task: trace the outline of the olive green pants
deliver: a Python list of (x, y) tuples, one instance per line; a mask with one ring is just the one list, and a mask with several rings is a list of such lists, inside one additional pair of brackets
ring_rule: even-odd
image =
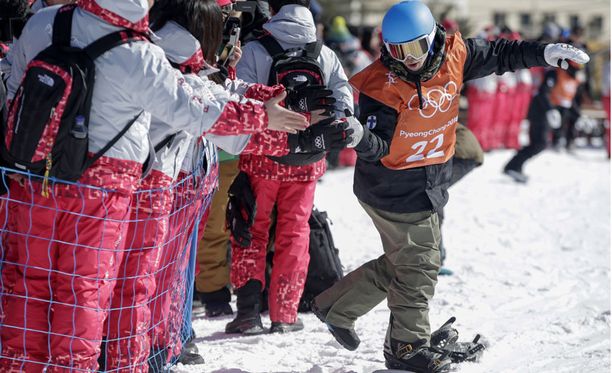
[(428, 301), (433, 297), (440, 263), (439, 245), (441, 240), (437, 214), (428, 211), (416, 213), (394, 213), (376, 209), (368, 205), (360, 203), (371, 218), (381, 237), (384, 251), (384, 255), (363, 265), (348, 274), (340, 281), (317, 297), (315, 302), (320, 310), (328, 310), (326, 322), (339, 327), (353, 328), (356, 319), (367, 313), (386, 298), (391, 315), (387, 338), (410, 343), (425, 340), (429, 344), (430, 332)]

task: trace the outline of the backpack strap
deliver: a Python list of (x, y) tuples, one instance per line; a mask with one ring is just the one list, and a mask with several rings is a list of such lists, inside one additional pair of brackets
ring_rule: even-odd
[(317, 60), (320, 54), (322, 49), (323, 43), (321, 40), (317, 40), (317, 41), (307, 44), (304, 48), (308, 57), (312, 58), (316, 60)]
[(258, 39), (258, 40), (266, 50), (273, 59), (280, 55), (284, 54), (285, 50), (272, 35), (267, 34)]
[(166, 137), (166, 138), (156, 145), (154, 147), (155, 154), (158, 152), (176, 138), (176, 133), (173, 134)]
[(70, 5), (65, 5), (58, 9), (57, 13), (56, 13), (53, 25), (52, 44), (64, 46), (69, 47), (70, 45), (72, 30), (72, 20), (74, 12), (76, 5), (72, 4), (68, 4)]
[(94, 154), (95, 155), (86, 161), (85, 169), (89, 168), (93, 164), (101, 157), (126, 133), (143, 113), (145, 111), (142, 111), (134, 117), (116, 136), (112, 139), (100, 150)]
[(93, 60), (94, 60), (106, 52), (120, 45), (136, 41), (147, 41), (148, 39), (145, 35), (128, 29), (121, 30), (111, 33), (93, 42), (84, 48), (85, 53)]

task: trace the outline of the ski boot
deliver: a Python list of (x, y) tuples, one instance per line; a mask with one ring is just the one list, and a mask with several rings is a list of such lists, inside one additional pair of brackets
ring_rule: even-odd
[(413, 343), (408, 343), (397, 341), (392, 339), (390, 350), (386, 344), (384, 353), (385, 361), (385, 366), (390, 369), (404, 370), (419, 373), (437, 373), (448, 372), (451, 367), (451, 361), (448, 357), (448, 353), (444, 352), (440, 352), (433, 348), (426, 347), (424, 340)]
[(262, 323), (260, 313), (261, 282), (254, 280), (250, 280), (243, 287), (236, 289), (237, 301), (237, 313), (235, 319), (230, 322), (226, 325), (225, 332), (229, 334), (237, 333), (247, 335), (256, 335), (266, 333)]

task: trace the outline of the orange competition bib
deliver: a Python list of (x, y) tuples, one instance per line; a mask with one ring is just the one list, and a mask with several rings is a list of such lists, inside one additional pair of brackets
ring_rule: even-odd
[(456, 138), (455, 132), (458, 120), (460, 90), (463, 83), (463, 69), (467, 51), (459, 33), (446, 39), (446, 60), (436, 75), (427, 82), (422, 82), (422, 109), (419, 105), (419, 96), (415, 85), (403, 81), (378, 61), (351, 79), (351, 84), (362, 93), (398, 111), (398, 117), (389, 153), (380, 161), (388, 168), (398, 170), (445, 163), (453, 156)]

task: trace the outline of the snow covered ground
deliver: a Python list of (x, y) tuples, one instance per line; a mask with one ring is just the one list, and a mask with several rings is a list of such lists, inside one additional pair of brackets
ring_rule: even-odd
[[(452, 188), (443, 231), (448, 254), (447, 266), (455, 272), (453, 276), (440, 278), (430, 312), (432, 327), (438, 327), (451, 316), (456, 316), (461, 340), (471, 338), (476, 333), (482, 333), (492, 344), (479, 364), (462, 365), (460, 372), (609, 372), (610, 366), (610, 165), (602, 150), (584, 149), (573, 155), (548, 151), (527, 165), (525, 172), (531, 176), (529, 185), (517, 185), (499, 172), (513, 152), (500, 151), (487, 154), (485, 164)], [(345, 351), (312, 314), (300, 315), (306, 325), (304, 331), (292, 334), (245, 337), (223, 334), (224, 326), (231, 318), (211, 320), (196, 312), (195, 324), (198, 345), (206, 360), (206, 365), (194, 367), (177, 366), (177, 372), (252, 372), (367, 373), (384, 368), (382, 346), (388, 318), (388, 311), (384, 302), (357, 322), (356, 329), (363, 341), (356, 352)], [(332, 228), (346, 272), (383, 253), (378, 235), (352, 193), (352, 169), (328, 172), (318, 187), (315, 204), (328, 212), (334, 224)], [(263, 323), (270, 325), (266, 314)]]

